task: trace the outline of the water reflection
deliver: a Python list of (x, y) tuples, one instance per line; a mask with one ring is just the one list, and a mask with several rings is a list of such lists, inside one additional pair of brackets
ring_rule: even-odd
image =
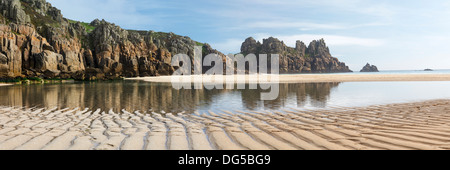
[(56, 108), (74, 108), (74, 107), (95, 109), (99, 108), (106, 111), (110, 110), (119, 111), (123, 109), (130, 111), (138, 110), (143, 111), (153, 110), (158, 112), (163, 110), (167, 112), (180, 112), (184, 111), (190, 113), (197, 111), (216, 110), (236, 110), (247, 109), (251, 110), (266, 109), (277, 109), (286, 106), (287, 104), (294, 105), (301, 107), (308, 103), (315, 107), (325, 107), (329, 98), (332, 89), (338, 86), (341, 83), (318, 83), (296, 84), (280, 84), (280, 91), (278, 99), (270, 101), (260, 101), (261, 89), (249, 90), (251, 89), (239, 90), (209, 90), (205, 89), (191, 90), (182, 89), (177, 90), (167, 83), (153, 83), (138, 81), (121, 81), (119, 82), (96, 82), (65, 84), (37, 85), (23, 86), (19, 85), (0, 88), (0, 106), (37, 107)]
[(261, 90), (256, 91), (254, 90), (243, 90), (241, 91), (243, 103), (247, 109), (254, 110), (260, 109), (262, 107), (265, 109), (278, 109), (287, 105), (295, 105), (298, 107), (302, 107), (309, 103), (314, 107), (326, 107), (327, 102), (330, 96), (331, 90), (338, 86), (341, 83), (301, 83), (299, 84), (280, 84), (280, 91), (279, 96), (276, 100), (264, 101), (260, 101)]

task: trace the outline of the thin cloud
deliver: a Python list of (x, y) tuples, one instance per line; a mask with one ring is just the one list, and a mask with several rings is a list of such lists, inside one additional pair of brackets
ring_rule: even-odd
[(364, 27), (380, 26), (384, 26), (389, 25), (389, 23), (385, 23), (377, 22), (361, 24), (347, 24), (331, 23), (323, 24), (321, 23), (305, 22), (283, 21), (263, 21), (250, 23), (239, 27), (235, 27), (232, 29), (256, 29), (254, 28), (261, 29), (297, 29), (302, 31), (319, 30), (335, 30), (350, 29)]
[(146, 25), (150, 23), (155, 23), (155, 17), (151, 17), (146, 13), (140, 11), (144, 11), (147, 9), (153, 7), (148, 5), (148, 1), (135, 1), (131, 2), (126, 0), (78, 0), (74, 1), (60, 0), (48, 0), (51, 4), (61, 10), (64, 17), (71, 19), (80, 21), (89, 22), (95, 19), (104, 19), (110, 22), (115, 23), (125, 28), (133, 29), (131, 28), (139, 29)]
[(276, 28), (280, 29), (289, 28), (295, 28), (312, 30), (317, 29), (345, 29), (346, 27), (339, 24), (321, 24), (317, 23), (301, 22), (292, 22), (286, 21), (288, 22), (276, 21), (267, 21), (265, 22), (257, 22), (251, 23), (247, 25), (246, 24), (247, 28)]
[(389, 19), (396, 15), (397, 7), (379, 1), (367, 0), (317, 0), (311, 1), (303, 0), (301, 1), (314, 7), (320, 7), (340, 11), (346, 11), (355, 13), (360, 14), (373, 16), (380, 17), (387, 19)]
[[(351, 46), (374, 47), (378, 47), (384, 45), (385, 41), (381, 39), (365, 38), (345, 36), (333, 35), (320, 35), (310, 34), (288, 35), (273, 35), (262, 33), (257, 34), (252, 35), (256, 40), (261, 42), (265, 39), (269, 37), (275, 37), (284, 42), (287, 46), (294, 47), (297, 40), (303, 41), (307, 45), (314, 40), (318, 40), (322, 38), (326, 41), (327, 45), (335, 47), (340, 46)], [(240, 52), (240, 48), (245, 39), (231, 38), (221, 42), (211, 43), (214, 48), (225, 53), (236, 53)]]
[(244, 41), (244, 39), (227, 39), (227, 40), (219, 42), (211, 43), (211, 44), (213, 47), (214, 48), (224, 53), (224, 54), (233, 53), (233, 54), (236, 53), (240, 52), (241, 45)]
[[(376, 47), (381, 46), (385, 44), (385, 41), (381, 39), (367, 38), (355, 37), (335, 35), (329, 35), (323, 34), (325, 35), (307, 34), (299, 34), (297, 35), (273, 35), (273, 37), (275, 37), (279, 39), (280, 40), (284, 41), (285, 44), (289, 46), (294, 47), (297, 40), (303, 41), (304, 42), (308, 44), (310, 42), (314, 40), (318, 40), (322, 38), (326, 41), (327, 45), (332, 46), (357, 46), (372, 47)], [(272, 36), (268, 34), (256, 34), (254, 38), (260, 41), (265, 38)]]
[[(222, 17), (230, 17), (240, 19), (257, 16), (263, 16), (262, 19), (266, 16), (279, 16), (283, 14), (296, 14), (301, 13), (304, 11), (311, 11), (315, 9), (320, 9), (321, 12), (326, 13), (326, 12), (339, 13), (347, 12), (348, 13), (354, 13), (355, 16), (360, 15), (365, 15), (389, 19), (396, 15), (399, 8), (388, 3), (384, 3), (379, 1), (369, 0), (294, 0), (284, 1), (262, 0), (248, 0), (244, 1), (238, 0), (223, 1), (225, 2), (217, 1), (212, 3), (223, 6), (225, 7), (220, 10), (208, 11), (213, 15), (218, 15)], [(299, 19), (304, 16), (292, 15), (290, 17)], [(239, 15), (245, 13), (248, 15)], [(289, 17), (285, 15), (282, 17)], [(257, 15), (251, 15), (253, 14), (259, 14)], [(313, 13), (312, 15), (317, 15)]]

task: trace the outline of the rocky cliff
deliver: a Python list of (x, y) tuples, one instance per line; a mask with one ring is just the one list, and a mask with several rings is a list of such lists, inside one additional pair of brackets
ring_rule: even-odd
[(263, 40), (263, 43), (257, 42), (254, 38), (250, 37), (243, 42), (241, 49), (241, 53), (245, 55), (250, 53), (257, 54), (280, 54), (280, 73), (322, 73), (345, 72), (352, 72), (344, 63), (339, 61), (338, 59), (331, 56), (329, 49), (326, 45), (323, 39), (313, 41), (307, 46), (301, 41), (296, 41), (296, 47), (294, 48), (286, 46), (283, 41), (278, 40), (277, 38), (271, 37)]
[(203, 53), (219, 53), (222, 57), (224, 55), (213, 49), (209, 45), (197, 42), (187, 37), (174, 34), (150, 31), (139, 31), (125, 30), (111, 23), (101, 20), (95, 20), (90, 23), (77, 22), (64, 18), (60, 11), (44, 0), (0, 0), (0, 78), (11, 77), (73, 78), (82, 80), (103, 79), (112, 79), (124, 77), (168, 75), (173, 74), (174, 68), (170, 66), (172, 55), (182, 53), (187, 54), (192, 57), (194, 53), (194, 46), (199, 45), (203, 46)]
[(379, 72), (378, 68), (374, 65), (370, 65), (368, 62), (362, 69), (360, 72)]
[[(185, 36), (162, 32), (126, 30), (116, 25), (103, 20), (95, 20), (90, 23), (77, 22), (63, 17), (60, 10), (44, 0), (0, 0), (0, 78), (32, 77), (51, 78), (71, 78), (79, 80), (110, 79), (125, 77), (169, 75), (173, 73), (175, 68), (170, 65), (173, 55), (182, 53), (194, 57), (194, 47), (199, 45), (203, 47), (202, 51), (203, 55), (214, 53), (219, 54), (225, 61), (227, 56), (214, 49), (209, 45), (197, 42)], [(288, 47), (275, 38), (269, 38), (261, 44), (250, 38), (245, 41), (242, 48), (243, 53), (277, 53), (282, 54), (281, 65), (281, 72), (341, 72), (350, 71), (345, 65), (331, 56), (323, 40), (313, 42), (307, 47), (301, 42), (297, 42), (297, 48)], [(203, 71), (209, 68), (204, 67)]]

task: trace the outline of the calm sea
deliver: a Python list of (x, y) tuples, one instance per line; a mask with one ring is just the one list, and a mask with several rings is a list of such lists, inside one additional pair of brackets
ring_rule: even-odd
[(365, 72), (361, 72), (345, 73), (334, 73), (337, 74), (450, 74), (450, 69), (440, 69), (431, 71), (417, 70), (382, 70), (379, 72), (373, 72), (369, 73)]
[[(136, 111), (146, 112), (153, 111), (157, 112), (190, 113), (197, 112), (201, 113), (211, 111), (218, 112), (222, 110), (232, 111), (239, 110), (279, 110), (293, 108), (319, 109), (339, 106), (343, 107), (364, 106), (383, 104), (421, 101), (435, 99), (450, 99), (450, 82), (445, 81), (439, 82), (354, 82), (332, 83), (312, 83), (280, 84), (280, 96), (274, 101), (260, 101), (261, 89), (225, 90), (213, 90), (201, 89), (197, 90), (175, 89), (168, 83), (156, 83), (126, 80), (127, 81), (97, 82), (78, 82), (66, 84), (20, 85), (0, 87), (0, 106), (60, 108), (84, 108), (119, 111), (123, 109), (131, 112)], [(416, 71), (385, 71), (370, 74), (450, 74), (450, 70), (437, 70), (432, 72)], [(337, 73), (341, 74), (368, 74), (370, 73)]]

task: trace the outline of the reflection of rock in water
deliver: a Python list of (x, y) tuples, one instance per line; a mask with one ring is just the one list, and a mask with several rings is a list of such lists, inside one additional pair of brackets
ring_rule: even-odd
[(133, 111), (137, 110), (145, 112), (150, 110), (158, 112), (162, 111), (179, 113), (182, 112), (192, 113), (196, 110), (198, 106), (205, 105), (212, 103), (213, 96), (223, 93), (226, 90), (207, 90), (203, 89), (195, 90), (176, 90), (169, 84), (138, 82), (93, 82), (69, 84), (34, 85), (26, 86), (11, 86), (0, 89), (1, 98), (0, 99), (0, 105), (8, 106), (27, 107), (32, 107), (36, 106), (49, 108), (58, 107), (59, 109), (68, 107), (73, 108), (77, 107), (82, 108), (101, 109), (108, 112), (111, 108), (115, 112), (123, 110)]
[(305, 93), (307, 93), (302, 95), (309, 96), (311, 100), (310, 101), (312, 106), (317, 107), (326, 107), (326, 105), (332, 89), (338, 86), (339, 86), (340, 83), (333, 82), (335, 83), (311, 83), (305, 84)]
[[(138, 110), (144, 112), (151, 110), (157, 112), (161, 111), (178, 113), (181, 112), (192, 113), (200, 108), (204, 110), (211, 109), (238, 109), (243, 106), (248, 109), (253, 110), (264, 108), (271, 109), (277, 109), (286, 105), (289, 100), (296, 100), (298, 107), (304, 106), (309, 101), (313, 107), (325, 107), (332, 88), (337, 87), (340, 83), (320, 83), (298, 84), (280, 84), (280, 91), (279, 96), (276, 100), (268, 101), (260, 101), (261, 89), (249, 90), (229, 90), (185, 89), (177, 90), (172, 88), (171, 84), (142, 82), (134, 81), (126, 81), (122, 82), (91, 82), (68, 84), (32, 85), (28, 86), (11, 86), (0, 88), (0, 105), (5, 106), (32, 107), (45, 107), (49, 108), (58, 107), (58, 109), (79, 107), (81, 109), (87, 108), (94, 109), (98, 108), (108, 112), (111, 109), (116, 112), (123, 110), (134, 111)], [(241, 105), (238, 101), (239, 95), (232, 95), (232, 97), (223, 97), (226, 99), (219, 102), (219, 99), (229, 92), (240, 92), (243, 104)]]
[(300, 83), (298, 84), (280, 84), (280, 91), (279, 96), (276, 100), (268, 101), (260, 101), (260, 95), (261, 91), (260, 89), (256, 90), (241, 90), (242, 94), (242, 99), (244, 104), (248, 109), (253, 110), (261, 107), (269, 109), (278, 109), (286, 105), (287, 99), (293, 97), (296, 99), (298, 108), (306, 105), (309, 99), (311, 105), (315, 107), (325, 107), (332, 89), (336, 87), (341, 83)]

